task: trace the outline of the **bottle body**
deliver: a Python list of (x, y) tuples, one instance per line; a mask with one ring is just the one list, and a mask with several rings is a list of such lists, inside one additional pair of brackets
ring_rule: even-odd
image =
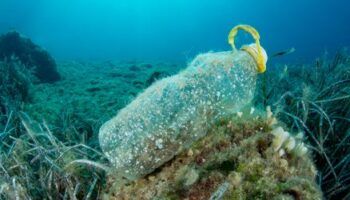
[(172, 158), (178, 153), (206, 134), (209, 127), (218, 119), (231, 112), (235, 112), (253, 100), (257, 74), (255, 61), (247, 52), (241, 51), (229, 52), (222, 52), (201, 54), (194, 59), (185, 70), (174, 76), (166, 78), (156, 82), (142, 93), (133, 101), (119, 112), (115, 117), (108, 121), (101, 127), (99, 135), (100, 145), (104, 153), (112, 164), (118, 174), (132, 180), (143, 176), (151, 172)]

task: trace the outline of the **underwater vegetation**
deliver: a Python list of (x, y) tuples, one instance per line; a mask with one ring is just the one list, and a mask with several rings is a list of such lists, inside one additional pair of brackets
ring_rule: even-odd
[[(96, 199), (103, 184), (103, 172), (92, 167), (80, 167), (78, 166), (70, 167), (70, 163), (79, 159), (99, 160), (101, 156), (99, 152), (84, 144), (82, 138), (80, 142), (66, 139), (58, 140), (49, 129), (46, 124), (40, 124), (33, 123), (24, 113), (21, 118), (21, 125), (15, 125), (20, 127), (16, 136), (11, 123), (11, 117), (2, 134), (1, 153), (0, 157), (1, 161), (0, 166), (1, 170), (0, 187), (0, 199)], [(74, 134), (73, 130), (70, 134)], [(76, 137), (82, 137), (81, 135)]]
[(247, 106), (242, 110), (218, 119), (209, 127), (207, 135), (183, 149), (174, 157), (147, 175), (137, 180), (128, 180), (117, 177), (97, 142), (99, 127), (154, 82), (164, 77), (176, 74), (184, 65), (155, 62), (132, 62), (112, 61), (91, 63), (74, 61), (58, 62), (57, 70), (64, 79), (50, 83), (43, 81), (36, 81), (35, 68), (28, 67), (18, 56), (7, 57), (0, 64), (0, 139), (0, 199), (131, 199), (186, 199), (348, 199), (350, 195), (350, 130), (350, 55), (343, 49), (332, 60), (326, 56), (317, 59), (313, 64), (306, 64), (279, 66), (269, 66), (264, 75), (259, 75), (253, 104)]
[(319, 172), (317, 181), (321, 185), (324, 195), (327, 199), (346, 199), (350, 198), (350, 133), (350, 58), (346, 49), (342, 49), (337, 52), (335, 56), (331, 59), (326, 55), (317, 59), (313, 64), (303, 64), (288, 66), (277, 66), (261, 76), (259, 82), (257, 83), (260, 87), (257, 92), (256, 101), (257, 106), (262, 106), (271, 105), (278, 119), (284, 122), (291, 130), (304, 132), (313, 153), (314, 159)]
[(8, 115), (10, 113), (14, 111), (19, 111), (22, 103), (30, 101), (30, 88), (34, 79), (32, 73), (22, 64), (14, 58), (11, 59), (6, 61), (0, 61), (0, 104), (0, 109), (1, 113)]

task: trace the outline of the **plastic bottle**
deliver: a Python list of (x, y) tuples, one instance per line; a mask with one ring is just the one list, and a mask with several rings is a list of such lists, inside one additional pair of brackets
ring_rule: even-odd
[[(114, 167), (117, 174), (132, 180), (148, 174), (172, 158), (182, 150), (200, 138), (206, 135), (208, 128), (218, 119), (230, 112), (236, 112), (251, 101), (254, 95), (256, 79), (259, 72), (264, 72), (267, 59), (265, 51), (260, 45), (258, 32), (252, 27), (245, 25), (239, 25), (232, 29), (229, 36), (229, 43), (233, 46), (233, 51), (207, 53), (198, 55), (188, 66), (185, 70), (176, 75), (157, 81), (142, 93), (133, 101), (119, 112), (115, 117), (108, 121), (100, 128), (99, 137), (100, 145), (104, 153)], [(256, 40), (255, 44), (245, 46), (237, 51), (234, 45), (234, 38), (240, 28), (250, 32)]]

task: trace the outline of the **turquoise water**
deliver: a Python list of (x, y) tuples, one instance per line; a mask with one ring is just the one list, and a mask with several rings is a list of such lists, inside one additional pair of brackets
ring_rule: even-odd
[[(350, 46), (349, 0), (309, 0), (144, 0), (0, 0), (0, 199), (120, 199), (134, 195), (133, 199), (208, 199), (216, 194), (246, 199), (292, 198), (299, 199), (321, 199), (350, 199), (350, 53), (346, 48)], [(264, 69), (265, 54), (254, 61), (254, 52), (258, 47), (249, 45), (251, 52), (230, 51), (227, 37), (231, 29), (238, 24), (249, 24), (259, 31), (262, 45), (269, 56), (266, 73), (258, 73), (254, 68)], [(252, 37), (242, 31), (236, 38), (237, 46), (253, 42)]]
[[(262, 43), (269, 53), (295, 47), (297, 51), (288, 57), (287, 60), (298, 61), (311, 60), (325, 52), (333, 53), (340, 48), (350, 44), (348, 19), (350, 19), (349, 2), (345, 0), (334, 1), (326, 0), (296, 0), (292, 1), (266, 0), (259, 1), (247, 0), (232, 1), (228, 0), (213, 1), (205, 0), (180, 0), (176, 1), (140, 0), (105, 0), (101, 1), (93, 0), (77, 0), (73, 1), (65, 0), (0, 0), (0, 33), (15, 29), (33, 39), (37, 43), (44, 47), (58, 59), (78, 58), (83, 59), (94, 59), (135, 58), (187, 60), (200, 52), (205, 52), (211, 50), (225, 50), (229, 48), (226, 38), (229, 31), (234, 25), (241, 23), (251, 24), (260, 31), (262, 38)], [(247, 41), (249, 37), (242, 36)]]

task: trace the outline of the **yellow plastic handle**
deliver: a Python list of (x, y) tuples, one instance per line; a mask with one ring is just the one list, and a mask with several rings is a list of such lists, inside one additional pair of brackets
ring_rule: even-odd
[(257, 69), (259, 73), (261, 73), (265, 72), (266, 68), (266, 66), (263, 54), (262, 53), (262, 49), (260, 43), (260, 36), (257, 30), (251, 26), (249, 25), (237, 25), (231, 30), (228, 37), (228, 41), (234, 51), (236, 50), (235, 41), (235, 37), (237, 34), (239, 30), (243, 30), (251, 34), (252, 36), (255, 40), (257, 51), (258, 51), (257, 54), (253, 52), (253, 50), (247, 46), (243, 46), (241, 49), (248, 52), (254, 59), (257, 63)]

